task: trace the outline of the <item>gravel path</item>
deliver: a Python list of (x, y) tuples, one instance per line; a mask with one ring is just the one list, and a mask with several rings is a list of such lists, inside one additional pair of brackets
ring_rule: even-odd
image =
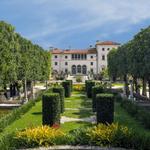
[(37, 148), (23, 149), (18, 149), (21, 150), (127, 150), (123, 148), (114, 148), (108, 147), (110, 148), (106, 147), (101, 148), (103, 147), (93, 146), (76, 146), (66, 145), (62, 145), (60, 146), (56, 146), (46, 147), (48, 148), (44, 147)]
[(81, 121), (82, 122), (89, 122), (93, 124), (96, 123), (96, 117), (94, 116), (92, 116), (84, 118), (74, 118), (63, 116), (61, 118), (61, 123), (70, 122), (74, 121), (77, 122)]
[(65, 110), (92, 110), (92, 108), (87, 108), (82, 107), (78, 108), (65, 108)]

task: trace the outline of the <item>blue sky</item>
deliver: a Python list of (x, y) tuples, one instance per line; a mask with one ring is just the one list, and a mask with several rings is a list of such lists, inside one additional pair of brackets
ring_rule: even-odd
[(90, 45), (95, 45), (96, 40), (102, 41), (107, 40), (111, 40), (117, 42), (124, 43), (133, 38), (136, 33), (140, 31), (140, 29), (149, 26), (150, 22), (150, 0), (0, 0), (0, 19), (12, 24), (12, 25), (16, 27), (16, 31), (20, 33), (23, 36), (46, 49), (47, 49), (51, 46), (65, 49), (66, 48), (70, 47), (74, 49), (77, 48), (86, 48)]

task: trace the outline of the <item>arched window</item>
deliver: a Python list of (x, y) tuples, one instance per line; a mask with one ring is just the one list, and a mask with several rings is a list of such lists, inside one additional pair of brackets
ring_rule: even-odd
[(86, 65), (83, 65), (82, 68), (82, 74), (87, 74), (87, 69)]
[(77, 73), (81, 73), (81, 65), (78, 65), (77, 68)]
[(74, 64), (72, 67), (72, 74), (76, 74), (76, 66)]

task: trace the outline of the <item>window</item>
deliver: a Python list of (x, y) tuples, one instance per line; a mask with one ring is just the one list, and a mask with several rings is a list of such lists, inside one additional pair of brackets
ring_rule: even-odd
[(65, 59), (69, 58), (67, 57), (69, 56), (65, 56)]
[(102, 48), (102, 51), (105, 51), (105, 48)]
[(81, 58), (83, 61), (83, 54), (81, 54)]
[(65, 69), (65, 73), (68, 73), (68, 69)]
[(81, 73), (81, 65), (78, 65), (77, 68), (77, 73)]
[(74, 54), (72, 54), (72, 58), (74, 61)]
[(93, 68), (90, 69), (93, 74)]
[(76, 74), (76, 66), (74, 64), (72, 67), (72, 74)]
[(57, 55), (55, 55), (55, 58), (57, 58)]
[(75, 54), (75, 60), (77, 60), (77, 54)]
[(93, 59), (93, 56), (91, 56), (91, 59)]
[(68, 65), (68, 62), (65, 62), (65, 65)]
[(108, 52), (110, 49), (111, 48), (107, 48)]
[(78, 54), (78, 59), (80, 59), (80, 54)]
[(91, 66), (93, 66), (93, 62), (91, 62)]
[(102, 55), (102, 60), (105, 60), (105, 55)]
[(86, 74), (87, 73), (87, 69), (86, 65), (83, 65), (82, 68), (82, 74)]
[(55, 62), (55, 66), (56, 65), (59, 63)]

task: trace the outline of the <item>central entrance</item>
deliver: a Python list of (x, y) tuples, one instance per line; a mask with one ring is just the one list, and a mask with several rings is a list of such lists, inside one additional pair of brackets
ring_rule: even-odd
[(86, 75), (87, 73), (87, 66), (86, 65), (80, 66), (82, 65), (79, 65), (75, 66), (77, 65), (72, 65), (72, 73), (73, 75), (80, 74)]

